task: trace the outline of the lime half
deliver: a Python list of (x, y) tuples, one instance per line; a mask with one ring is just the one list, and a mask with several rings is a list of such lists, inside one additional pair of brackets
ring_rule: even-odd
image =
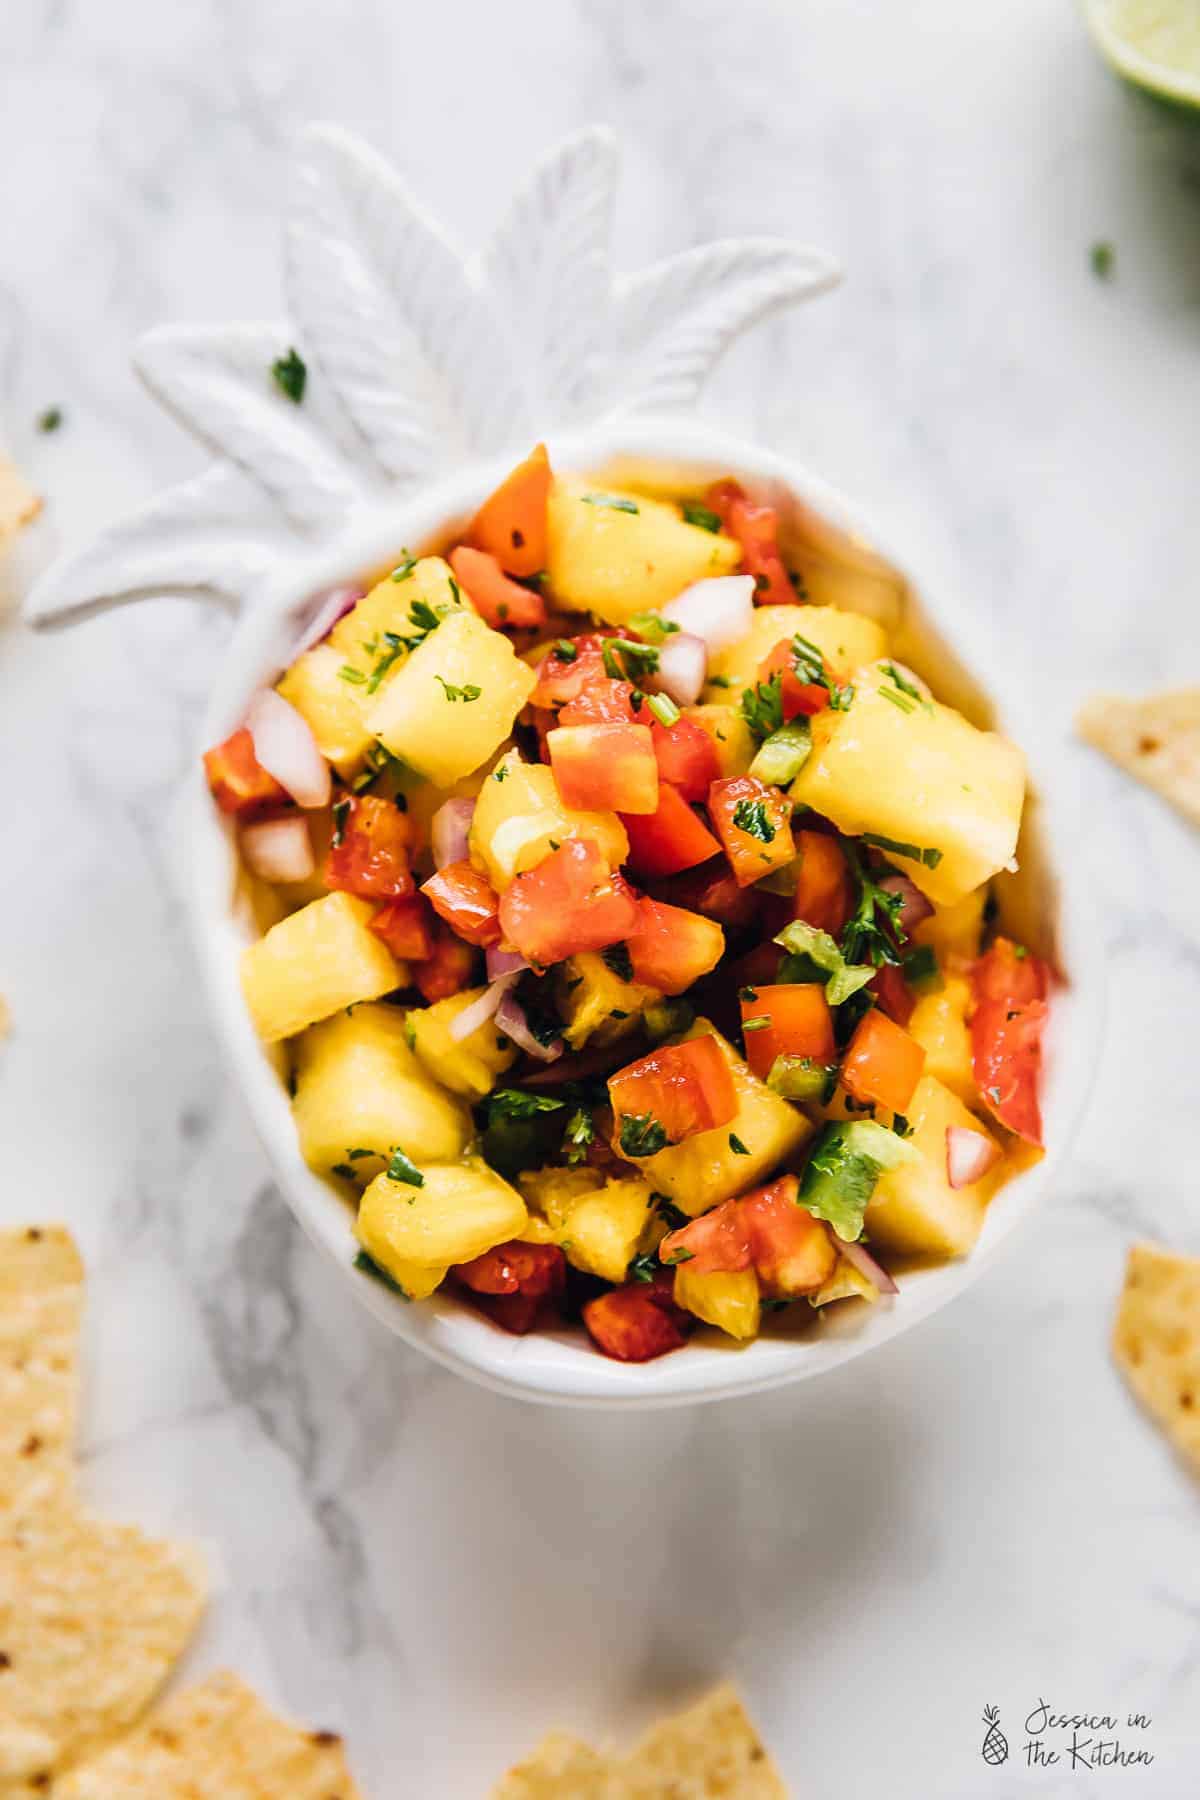
[(1192, 111), (1200, 111), (1200, 4), (1195, 0), (1085, 0), (1089, 25), (1103, 55), (1119, 75), (1146, 92)]

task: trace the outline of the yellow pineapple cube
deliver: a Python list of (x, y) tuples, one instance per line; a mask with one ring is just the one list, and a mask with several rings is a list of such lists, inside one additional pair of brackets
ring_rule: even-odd
[(860, 1298), (874, 1304), (879, 1298), (879, 1290), (845, 1256), (839, 1256), (831, 1274), (821, 1288), (808, 1296), (810, 1305), (816, 1308), (847, 1298)]
[(450, 1024), (482, 995), (484, 988), (471, 988), (422, 1008), (414, 1008), (406, 1015), (414, 1049), (421, 1063), (442, 1086), (473, 1101), (491, 1093), (498, 1076), (516, 1060), (517, 1050), (497, 1029), (493, 1018), (486, 1021), (461, 1042), (450, 1037)]
[(341, 672), (347, 665), (343, 654), (327, 641), (300, 655), (277, 684), (278, 692), (304, 716), (322, 753), (344, 778), (359, 771), (373, 740), (366, 726), (365, 686), (344, 679)]
[(468, 842), (473, 863), (484, 872), (497, 892), (503, 892), (517, 875), (537, 866), (557, 844), (569, 837), (586, 838), (596, 843), (612, 869), (618, 867), (628, 857), (629, 845), (626, 831), (615, 812), (570, 810), (563, 804), (550, 767), (524, 762), (515, 748), (502, 757), (481, 784)]
[(368, 710), (368, 726), (390, 751), (433, 782), (447, 786), (470, 774), (495, 753), (512, 730), (513, 723), (536, 683), (534, 672), (516, 657), (509, 640), (487, 626), (477, 615), (464, 609), (449, 614), (387, 681)]
[(598, 1191), (604, 1186), (605, 1176), (593, 1167), (585, 1165), (577, 1167), (550, 1167), (522, 1172), (518, 1178), (518, 1185), (531, 1211), (529, 1223), (530, 1230), (539, 1224), (548, 1225), (554, 1242), (564, 1232), (572, 1207), (584, 1196)]
[(241, 976), (244, 998), (260, 1037), (268, 1043), (290, 1036), (352, 1004), (375, 999), (408, 983), (408, 970), (367, 927), (376, 909), (367, 901), (338, 890), (310, 903), (282, 920), (242, 953)]
[(934, 1077), (969, 1104), (979, 1097), (973, 1074), (971, 1044), (965, 1016), (971, 999), (969, 983), (963, 976), (948, 974), (941, 989), (922, 995), (918, 1000), (907, 1026), (908, 1033), (927, 1051), (923, 1073)]
[(935, 906), (933, 914), (916, 926), (912, 935), (914, 944), (933, 946), (941, 959), (971, 960), (979, 953), (987, 894), (987, 887), (982, 885), (957, 902)]
[(684, 709), (684, 715), (705, 730), (714, 741), (722, 778), (733, 778), (747, 773), (759, 746), (735, 702), (731, 703), (699, 705)]
[(988, 1202), (1007, 1173), (1003, 1159), (980, 1181), (958, 1189), (950, 1188), (947, 1165), (947, 1128), (966, 1128), (990, 1139), (992, 1135), (958, 1097), (933, 1077), (925, 1074), (919, 1082), (906, 1116), (912, 1128), (910, 1142), (920, 1154), (920, 1162), (903, 1164), (882, 1174), (866, 1210), (865, 1225), (867, 1236), (886, 1251), (947, 1258), (964, 1256), (973, 1246), (981, 1230)]
[(760, 1292), (757, 1277), (753, 1269), (734, 1272), (691, 1273), (686, 1264), (680, 1264), (674, 1272), (673, 1299), (680, 1307), (738, 1340), (750, 1339), (758, 1334), (761, 1313)]
[(569, 1045), (576, 1049), (593, 1038), (599, 1046), (614, 1041), (635, 1031), (646, 1006), (662, 996), (658, 990), (622, 978), (606, 963), (603, 953), (585, 952), (568, 958), (560, 971), (557, 982), (559, 1006), (565, 1022), (564, 1034)]
[(376, 1262), (392, 1273), (397, 1264), (443, 1269), (470, 1260), (500, 1243), (520, 1236), (528, 1217), (521, 1195), (481, 1160), (472, 1156), (460, 1163), (425, 1166), (421, 1187), (392, 1180), (386, 1173), (375, 1178), (363, 1194), (356, 1228), (360, 1242)]
[(652, 1209), (652, 1188), (639, 1176), (606, 1179), (600, 1172), (589, 1168), (530, 1172), (520, 1178), (521, 1189), (530, 1205), (539, 1210), (532, 1214), (525, 1235), (528, 1241), (557, 1242), (573, 1267), (615, 1283), (622, 1281), (640, 1243)]
[(935, 701), (915, 701), (895, 687), (885, 664), (856, 675), (854, 699), (848, 709), (821, 713), (813, 723), (813, 752), (790, 789), (793, 800), (811, 807), (849, 835), (869, 834), (928, 852), (923, 861), (881, 845), (890, 861), (937, 903), (954, 904), (1003, 868), (1014, 856), (1024, 796), (1024, 761), (1020, 750), (999, 735), (977, 729), (957, 712)]
[(310, 1027), (296, 1040), (294, 1114), (302, 1153), (311, 1167), (321, 1175), (337, 1174), (364, 1185), (384, 1169), (392, 1151), (400, 1147), (417, 1163), (454, 1161), (464, 1152), (474, 1129), (468, 1110), (429, 1078), (407, 1043), (404, 1013), (386, 1004), (364, 1004)]
[[(401, 581), (395, 581), (390, 573), (377, 583), (333, 628), (328, 641), (344, 661), (372, 680), (381, 676), (384, 683), (408, 655), (406, 647), (388, 642), (385, 632), (402, 639), (420, 635), (427, 625), (427, 618), (413, 619), (413, 607), (418, 602), (440, 616), (463, 607), (461, 595), (448, 564), (441, 557), (425, 557), (410, 566), (405, 560), (398, 567), (410, 569)], [(383, 669), (380, 661), (390, 658)]]
[[(722, 1201), (761, 1184), (812, 1135), (813, 1125), (806, 1115), (759, 1080), (731, 1046), (706, 1020), (700, 1019), (686, 1035), (712, 1034), (730, 1067), (740, 1109), (728, 1124), (693, 1135), (644, 1159), (636, 1159), (638, 1170), (655, 1190), (665, 1193), (683, 1211), (694, 1217)], [(736, 1138), (750, 1154), (734, 1151), (730, 1138)]]
[[(429, 1267), (404, 1261), (393, 1255), (387, 1263), (367, 1247), (360, 1230), (359, 1238), (370, 1257), (395, 1285), (406, 1300), (415, 1301), (428, 1298), (440, 1287), (448, 1272), (446, 1267)], [(386, 1254), (386, 1244), (380, 1244), (381, 1253)]]
[(732, 573), (741, 561), (741, 547), (732, 539), (686, 523), (678, 506), (638, 494), (622, 493), (577, 478), (555, 479), (549, 498), (547, 566), (550, 588), (568, 610), (590, 611), (609, 624), (622, 625), (639, 611), (660, 608), (695, 580)]
[(844, 682), (857, 670), (887, 654), (887, 633), (874, 619), (829, 606), (785, 605), (758, 608), (748, 631), (736, 644), (710, 658), (705, 701), (739, 706), (742, 692), (756, 683), (760, 664), (781, 640), (801, 635), (819, 650), (833, 675)]

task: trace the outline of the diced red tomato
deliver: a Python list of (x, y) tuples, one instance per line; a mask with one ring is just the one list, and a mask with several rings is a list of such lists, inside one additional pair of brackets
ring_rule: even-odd
[(791, 639), (782, 639), (763, 660), (757, 671), (757, 680), (761, 683), (769, 682), (776, 673), (780, 675), (781, 707), (784, 720), (789, 721), (801, 715), (812, 716), (826, 708), (829, 703), (829, 691), (821, 685), (803, 681), (797, 673)]
[(850, 872), (843, 852), (835, 839), (824, 833), (803, 828), (795, 834), (795, 848), (801, 859), (794, 902), (794, 917), (839, 938), (851, 912), (852, 896)]
[[(746, 1059), (754, 1073), (765, 1080), (777, 1056), (784, 1055), (808, 1058), (817, 1064), (830, 1065), (837, 1059), (832, 1017), (823, 984), (775, 984), (747, 989), (740, 1000)], [(767, 1021), (760, 1029), (754, 1024), (755, 1020)]]
[(974, 1076), (982, 1098), (999, 1122), (1030, 1143), (1042, 1146), (1042, 1124), (1040, 1112), (1041, 1042), (1049, 1012), (1045, 997), (1049, 987), (1049, 971), (1041, 960), (1029, 954), (1021, 955), (1009, 939), (998, 938), (972, 969), (972, 988), (977, 1001), (970, 1022)]
[(650, 816), (658, 810), (659, 776), (650, 729), (645, 725), (618, 723), (596, 723), (558, 727), (548, 733), (546, 742), (560, 798), (568, 808), (586, 810), (615, 810)]
[(563, 705), (558, 715), (558, 722), (562, 727), (606, 722), (645, 723), (644, 717), (640, 721), (632, 703), (634, 689), (631, 683), (604, 676), (597, 676), (573, 699)]
[(450, 552), (448, 560), (456, 578), (477, 612), (488, 625), (496, 629), (538, 627), (545, 623), (546, 611), (543, 596), (507, 577), (495, 555), (461, 544)]
[(693, 720), (683, 715), (669, 728), (655, 721), (650, 727), (661, 780), (669, 783), (690, 803), (701, 803), (706, 800), (710, 784), (720, 776), (720, 763), (715, 743), (710, 735)]
[(637, 901), (637, 920), (626, 941), (636, 981), (672, 996), (683, 992), (718, 964), (724, 949), (724, 932), (719, 924), (679, 907), (644, 897)]
[(459, 936), (471, 944), (486, 948), (500, 942), (499, 898), (485, 877), (466, 859), (446, 866), (423, 884), (421, 891), (438, 914)]
[(249, 816), (266, 808), (286, 802), (290, 799), (284, 788), (257, 762), (252, 734), (243, 726), (221, 744), (205, 752), (203, 759), (208, 783), (218, 806), (227, 813)]
[(499, 916), (503, 937), (532, 964), (544, 968), (572, 954), (602, 948), (627, 938), (637, 919), (636, 896), (619, 872), (610, 872), (602, 853), (592, 840), (568, 839), (533, 869), (516, 877), (501, 899)]
[(886, 964), (879, 968), (876, 974), (868, 984), (868, 991), (874, 995), (880, 1010), (901, 1027), (907, 1026), (916, 1005), (916, 999), (901, 970), (894, 965)]
[(492, 554), (507, 573), (528, 578), (544, 569), (546, 561), (547, 525), (547, 502), (553, 476), (544, 444), (538, 444), (528, 457), (514, 469), (482, 505), (471, 526), (469, 536), (483, 550)]
[(712, 485), (706, 496), (706, 503), (721, 519), (725, 530), (740, 543), (743, 553), (743, 570), (755, 578), (757, 604), (797, 604), (801, 597), (791, 583), (779, 552), (777, 538), (777, 516), (774, 508), (754, 505), (736, 481), (728, 479)]
[(730, 1068), (713, 1035), (704, 1035), (673, 1045), (664, 1045), (609, 1077), (608, 1089), (615, 1116), (615, 1142), (620, 1142), (623, 1119), (649, 1117), (663, 1128), (669, 1143), (678, 1143), (690, 1135), (726, 1124), (737, 1114), (738, 1102)]
[(908, 1033), (876, 1008), (872, 1008), (861, 1020), (849, 1042), (841, 1067), (841, 1081), (847, 1092), (860, 1103), (879, 1105), (892, 1112), (905, 1113), (924, 1068), (927, 1052)]
[(349, 807), (337, 827), (322, 875), (327, 887), (347, 891), (366, 898), (399, 899), (413, 894), (414, 884), (409, 865), (409, 853), (414, 834), (410, 820), (390, 801), (369, 794), (351, 797), (343, 803)]
[(798, 1179), (788, 1175), (743, 1197), (727, 1201), (664, 1238), (659, 1249), (660, 1261), (669, 1266), (684, 1262), (696, 1273), (735, 1272), (753, 1267), (767, 1296), (787, 1299), (818, 1289), (831, 1275), (838, 1253), (827, 1227), (797, 1204)]
[(707, 861), (720, 851), (721, 845), (679, 793), (667, 783), (660, 783), (658, 807), (653, 816), (621, 814), (629, 837), (630, 846), (629, 865), (638, 875), (648, 878), (664, 877)]
[(467, 1295), (472, 1305), (504, 1330), (514, 1335), (526, 1335), (533, 1330), (543, 1310), (544, 1302), (539, 1296), (517, 1293), (494, 1295), (467, 1290)]
[(459, 1282), (478, 1293), (499, 1296), (519, 1293), (528, 1297), (541, 1298), (560, 1293), (565, 1285), (565, 1261), (563, 1252), (557, 1245), (528, 1243), (512, 1240), (491, 1248), (469, 1262), (454, 1266), (451, 1271)]
[(428, 907), (418, 893), (405, 898), (389, 901), (380, 907), (369, 922), (369, 929), (382, 939), (395, 956), (401, 961), (426, 961), (433, 953), (433, 933)]
[(758, 897), (753, 890), (739, 887), (726, 860), (722, 854), (718, 859), (684, 872), (670, 882), (668, 891), (670, 901), (714, 919), (730, 928), (739, 928), (747, 925), (756, 917)]
[[(549, 653), (537, 666), (538, 680), (530, 696), (530, 704), (536, 708), (549, 708), (573, 701), (596, 681), (609, 679), (604, 667), (602, 645), (609, 632), (597, 632), (579, 635), (571, 639), (556, 640)], [(569, 644), (574, 653), (570, 658), (563, 655), (561, 645)]]
[(795, 854), (791, 826), (792, 807), (787, 795), (750, 774), (714, 781), (709, 792), (709, 813), (738, 884), (745, 887), (791, 862)]
[(430, 1005), (459, 992), (470, 984), (475, 966), (476, 954), (472, 947), (445, 927), (435, 927), (432, 952), (428, 958), (417, 963), (412, 972), (413, 979), (426, 1002)]
[(740, 1203), (750, 1241), (754, 1266), (764, 1293), (773, 1298), (792, 1298), (818, 1289), (831, 1277), (837, 1260), (837, 1249), (829, 1227), (797, 1205), (798, 1177), (789, 1174), (743, 1198)]
[(657, 1295), (651, 1284), (627, 1284), (589, 1301), (581, 1310), (585, 1327), (599, 1350), (607, 1356), (626, 1362), (645, 1362), (679, 1348), (685, 1343), (687, 1327), (685, 1315)]

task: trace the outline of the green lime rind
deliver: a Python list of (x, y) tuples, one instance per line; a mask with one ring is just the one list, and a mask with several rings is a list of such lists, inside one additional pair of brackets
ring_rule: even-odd
[(1121, 79), (1177, 116), (1200, 114), (1200, 14), (1185, 0), (1084, 0), (1088, 27), (1103, 57)]

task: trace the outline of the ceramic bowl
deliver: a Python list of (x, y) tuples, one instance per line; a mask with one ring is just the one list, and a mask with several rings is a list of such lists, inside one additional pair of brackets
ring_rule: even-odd
[[(904, 554), (865, 513), (801, 466), (680, 416), (728, 339), (767, 310), (830, 286), (836, 271), (821, 254), (759, 239), (707, 247), (626, 279), (608, 274), (607, 232), (615, 159), (608, 134), (590, 131), (564, 145), (538, 170), (480, 258), (462, 258), (416, 208), (389, 167), (344, 133), (321, 126), (305, 137), (288, 239), (289, 324), (156, 332), (139, 350), (139, 370), (158, 395), (219, 455), (215, 465), (52, 569), (31, 595), (26, 614), (39, 626), (67, 623), (125, 600), (182, 592), (215, 596), (237, 608), (229, 650), (204, 720), (202, 743), (218, 741), (236, 726), (253, 691), (277, 676), (328, 588), (451, 536), (537, 435), (545, 437), (555, 467), (687, 493), (729, 473), (779, 507), (782, 544), (804, 564), (812, 596), (873, 613), (890, 626), (894, 651), (979, 724), (995, 724), (1028, 745), (1018, 695), (979, 619), (962, 616), (949, 592), (918, 586)], [(409, 1305), (354, 1268), (356, 1245), (346, 1202), (303, 1164), (278, 1063), (257, 1041), (239, 991), (238, 956), (250, 937), (231, 832), (208, 798), (198, 756), (183, 799), (178, 871), (220, 1038), (281, 1188), (301, 1224), (375, 1316), (412, 1346), (471, 1379), (524, 1398), (579, 1405), (660, 1406), (736, 1395), (814, 1377), (890, 1341), (967, 1289), (1049, 1193), (1084, 1100), (1099, 1026), (1088, 913), (1055, 859), (1053, 770), (1034, 767), (1018, 875), (1004, 878), (1003, 908), (1014, 929), (1052, 958), (1062, 978), (1049, 1035), (1044, 1101), (1047, 1157), (1000, 1190), (969, 1259), (905, 1273), (894, 1301), (839, 1305), (799, 1330), (781, 1327), (742, 1347), (703, 1331), (683, 1350), (640, 1367), (605, 1360), (574, 1330), (510, 1337), (447, 1293)], [(311, 373), (302, 406), (275, 389), (269, 364), (297, 342)]]

